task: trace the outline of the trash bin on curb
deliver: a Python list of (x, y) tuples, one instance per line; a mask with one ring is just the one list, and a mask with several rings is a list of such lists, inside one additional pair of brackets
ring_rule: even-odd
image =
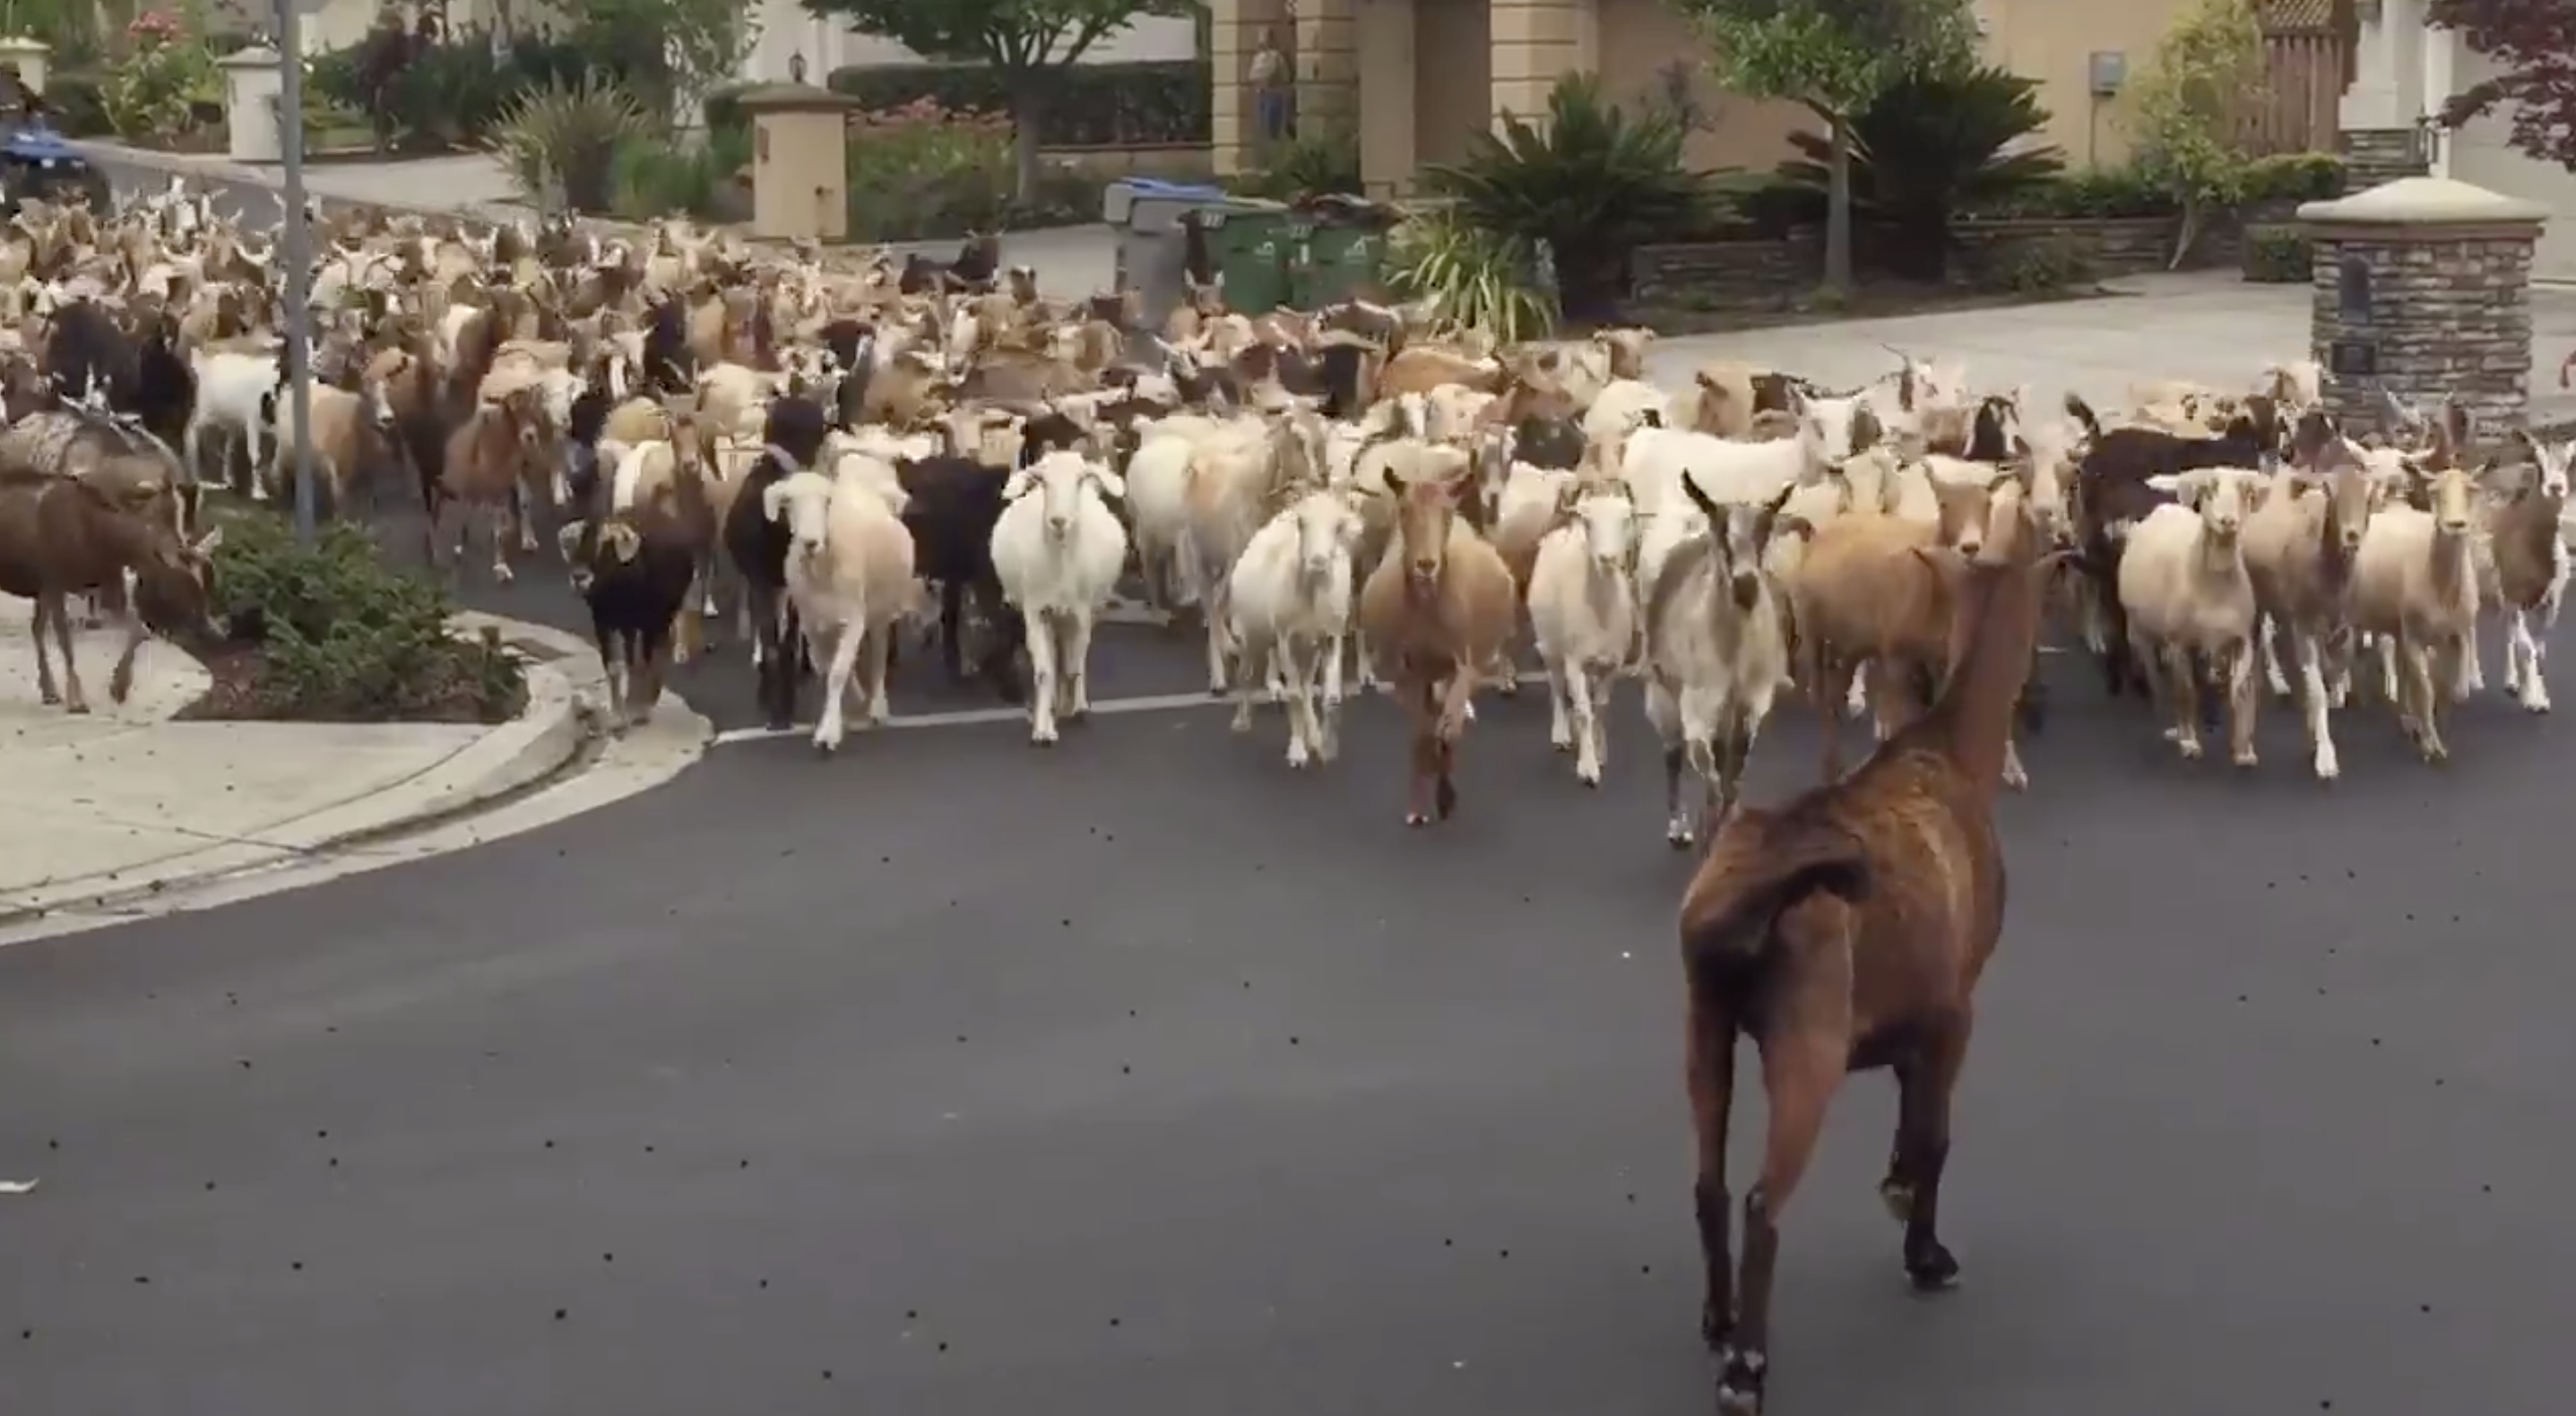
[(1104, 189), (1103, 218), (1116, 232), (1114, 280), (1118, 288), (1138, 291), (1148, 326), (1155, 327), (1185, 299), (1184, 278), (1188, 269), (1190, 232), (1184, 219), (1197, 211), (1231, 200), (1223, 189), (1212, 185), (1172, 183), (1153, 178), (1129, 177), (1108, 184)]

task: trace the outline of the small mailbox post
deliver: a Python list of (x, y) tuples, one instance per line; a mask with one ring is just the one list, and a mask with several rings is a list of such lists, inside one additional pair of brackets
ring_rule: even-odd
[(824, 88), (798, 84), (772, 84), (743, 92), (736, 102), (754, 126), (752, 236), (776, 240), (815, 239), (834, 243), (847, 239), (847, 174), (848, 115), (860, 106), (857, 100)]
[(2532, 329), (2529, 290), (2533, 251), (2549, 211), (2542, 206), (2448, 179), (2408, 176), (2338, 200), (2305, 203), (2296, 214), (2314, 249), (2311, 338), (2330, 375), (2326, 393), (2329, 410), (2350, 430), (2379, 426), (2383, 417), (2381, 389), (2419, 405), (2453, 394), (2481, 420), (2519, 421), (2528, 401)]

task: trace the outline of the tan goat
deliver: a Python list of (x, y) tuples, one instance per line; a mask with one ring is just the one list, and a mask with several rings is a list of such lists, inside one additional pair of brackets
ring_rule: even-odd
[(1425, 448), (1426, 460), (1454, 454), (1458, 459), (1447, 475), (1414, 480), (1393, 466), (1382, 474), (1399, 501), (1396, 542), (1368, 576), (1360, 594), (1359, 619), (1381, 674), (1391, 681), (1411, 723), (1406, 824), (1420, 827), (1454, 814), (1456, 754), (1482, 668), (1500, 656), (1514, 624), (1515, 600), (1511, 576), (1491, 547), (1456, 514), (1465, 485), (1464, 455), (1447, 448)]
[(551, 469), (543, 417), (537, 407), (535, 390), (520, 390), (497, 403), (482, 405), (447, 435), (442, 472), (430, 489), (428, 512), (430, 561), (441, 564), (438, 547), (444, 515), (450, 504), (462, 508), (453, 545), (456, 556), (464, 554), (470, 522), (478, 508), (488, 513), (493, 556), (492, 572), (496, 582), (506, 584), (514, 577), (507, 556), (509, 528), (515, 526), (522, 551), (536, 551), (538, 542), (530, 511)]

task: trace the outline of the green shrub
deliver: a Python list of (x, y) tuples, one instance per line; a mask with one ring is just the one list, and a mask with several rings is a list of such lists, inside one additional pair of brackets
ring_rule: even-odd
[(1387, 284), (1400, 298), (1430, 301), (1434, 319), (1484, 331), (1503, 343), (1542, 338), (1553, 332), (1557, 311), (1542, 274), (1539, 252), (1519, 238), (1478, 226), (1454, 211), (1436, 210), (1407, 220), (1390, 233)]
[(1986, 217), (2070, 220), (2173, 217), (2179, 214), (2179, 205), (2163, 186), (2135, 167), (2104, 167), (2069, 172), (1999, 199), (1975, 205), (1969, 214)]
[(213, 559), (215, 602), (237, 627), (256, 625), (262, 659), (244, 716), (303, 721), (505, 721), (524, 710), (527, 700), (525, 668), (515, 654), (492, 644), (460, 641), (446, 629), (452, 606), (443, 590), (428, 578), (387, 567), (365, 528), (353, 523), (330, 523), (310, 548), (298, 545), (284, 519), (262, 514), (231, 519)]
[(44, 98), (53, 110), (55, 123), (59, 132), (72, 138), (93, 138), (111, 136), (114, 130), (104, 105), (101, 76), (91, 72), (69, 72), (49, 75)]
[[(970, 231), (997, 231), (1028, 220), (1032, 210), (1014, 199), (1015, 175), (1011, 122), (998, 112), (951, 109), (925, 96), (893, 109), (857, 114), (851, 122), (847, 147), (850, 235), (859, 241), (898, 241), (950, 237)], [(1090, 209), (1075, 219), (1096, 219), (1097, 191), (1090, 193)], [(1060, 174), (1050, 178), (1046, 200), (1062, 190)]]
[(752, 137), (745, 128), (710, 128), (701, 141), (676, 140), (657, 133), (638, 134), (620, 141), (613, 162), (613, 212), (621, 218), (642, 222), (677, 212), (708, 221), (733, 221), (747, 218), (747, 190), (744, 173), (752, 158)]
[(1240, 178), (1231, 185), (1241, 194), (1286, 202), (1309, 196), (1358, 193), (1362, 184), (1360, 151), (1356, 131), (1347, 124), (1319, 124), (1295, 136), (1263, 170)]
[(2342, 195), (2347, 175), (2345, 160), (2338, 154), (2319, 152), (2273, 154), (2253, 161), (2245, 171), (2242, 200), (2249, 206), (2276, 205), (2291, 206), (2308, 201), (2329, 200)]
[[(1953, 72), (1931, 72), (1903, 78), (1887, 88), (1854, 124), (1850, 174), (1854, 212), (1892, 237), (1884, 252), (1894, 273), (1911, 278), (1938, 280), (1945, 270), (1954, 214), (2016, 200), (2062, 174), (2063, 150), (2031, 142), (2046, 127), (2050, 115), (2038, 100), (2039, 82), (2000, 68), (1978, 65)], [(1804, 158), (1781, 165), (1780, 177), (1809, 193), (1815, 219), (1822, 220), (1827, 199), (1829, 143), (1819, 135), (1799, 133), (1791, 139)]]
[(446, 41), (415, 45), (378, 96), (367, 85), (369, 39), (315, 56), (311, 85), (338, 105), (376, 116), (380, 130), (393, 145), (407, 151), (441, 151), (483, 143), (515, 101), (531, 88), (577, 84), (598, 68), (611, 78), (622, 76), (614, 64), (598, 64), (576, 46), (530, 37), (515, 39), (496, 60), (488, 32), (468, 26)]
[(2038, 295), (2094, 284), (2097, 275), (2086, 252), (2076, 243), (2055, 236), (2008, 242), (1988, 254), (1978, 284), (1985, 289), (2012, 293)]
[(542, 202), (550, 187), (560, 186), (565, 205), (584, 214), (609, 212), (615, 197), (616, 160), (621, 148), (656, 131), (637, 101), (611, 80), (594, 82), (586, 78), (569, 85), (550, 84), (526, 92), (498, 122), (490, 140), (529, 199)]
[(2313, 276), (2312, 243), (2294, 226), (2255, 226), (2246, 231), (2242, 245), (2241, 268), (2243, 277), (2247, 282), (2263, 283), (2306, 284)]
[[(1212, 69), (1204, 60), (1074, 65), (1062, 72), (1046, 113), (1041, 142), (1051, 146), (1124, 146), (1210, 142)], [(1010, 97), (998, 71), (979, 65), (891, 65), (835, 69), (827, 78), (828, 87), (859, 99), (871, 111), (894, 110), (925, 97), (947, 110), (1008, 113)], [(709, 99), (709, 120), (715, 121), (716, 99)]]
[(1548, 127), (1543, 133), (1518, 115), (1505, 115), (1500, 133), (1476, 131), (1463, 163), (1425, 168), (1425, 183), (1435, 195), (1452, 198), (1462, 219), (1535, 248), (1543, 242), (1553, 255), (1560, 301), (1568, 314), (1604, 314), (1623, 290), (1626, 253), (1636, 245), (1671, 239), (1701, 226), (1713, 205), (1707, 180), (1682, 166), (1685, 129), (1668, 111), (1650, 110), (1634, 116), (1606, 99), (1596, 76), (1569, 72), (1550, 92)]

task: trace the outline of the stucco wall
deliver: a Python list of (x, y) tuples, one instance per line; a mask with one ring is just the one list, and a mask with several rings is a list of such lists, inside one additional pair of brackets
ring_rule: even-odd
[(1787, 134), (1814, 126), (1812, 118), (1794, 105), (1739, 97), (1725, 93), (1708, 76), (1704, 60), (1707, 49), (1692, 28), (1660, 0), (1599, 0), (1599, 65), (1606, 91), (1624, 103), (1636, 103), (1665, 91), (1665, 72), (1679, 60), (1687, 64), (1689, 91), (1698, 108), (1710, 118), (1710, 126), (1692, 134), (1687, 144), (1688, 161), (1696, 170), (1736, 169), (1767, 172), (1791, 154)]
[(2149, 67), (2159, 41), (2186, 7), (2187, 0), (1977, 0), (1974, 9), (1988, 23), (1984, 49), (1988, 61), (2042, 81), (2041, 100), (2051, 113), (2047, 140), (2063, 148), (2072, 167), (2124, 162), (2131, 148), (2126, 127), (2129, 102), (2126, 95), (2098, 101), (2090, 93), (2090, 55), (2096, 51), (2124, 52), (2132, 81)]

